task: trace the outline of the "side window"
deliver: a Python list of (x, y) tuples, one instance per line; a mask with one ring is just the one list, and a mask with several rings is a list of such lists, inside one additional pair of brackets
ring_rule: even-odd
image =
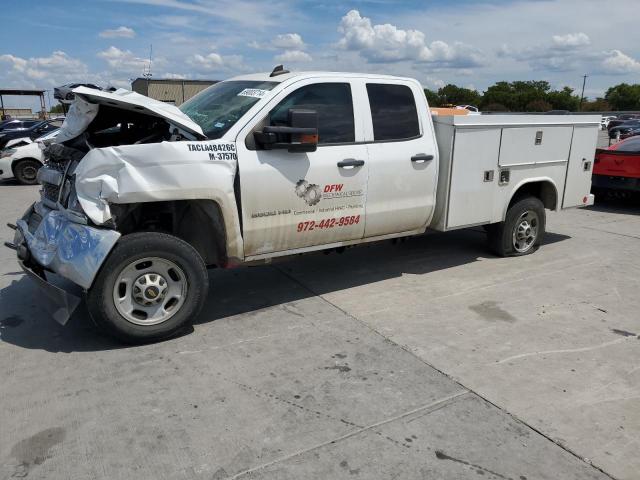
[(418, 116), (414, 96), (410, 88), (404, 85), (382, 84), (367, 84), (367, 89), (372, 117), (375, 141), (401, 140), (416, 137), (420, 135)]
[(293, 108), (311, 109), (317, 111), (318, 115), (319, 144), (348, 143), (355, 141), (355, 134), (353, 105), (350, 85), (346, 83), (321, 83), (304, 86), (289, 95), (270, 112), (270, 125), (286, 125), (288, 118), (288, 109)]

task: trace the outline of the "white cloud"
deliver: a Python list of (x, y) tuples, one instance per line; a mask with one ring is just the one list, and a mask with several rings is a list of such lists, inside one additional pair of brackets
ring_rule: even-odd
[(607, 57), (602, 62), (602, 66), (607, 73), (615, 74), (638, 73), (640, 72), (640, 62), (618, 50), (609, 51)]
[(307, 62), (312, 61), (312, 57), (307, 53), (303, 51), (299, 50), (288, 50), (276, 56), (274, 58), (277, 62), (288, 63)]
[(112, 46), (107, 49), (98, 53), (97, 56), (105, 60), (109, 66), (111, 68), (118, 71), (123, 71), (131, 73), (140, 74), (148, 64), (148, 60), (134, 55), (130, 50), (122, 50), (114, 46)]
[(278, 34), (275, 38), (263, 43), (253, 40), (248, 43), (248, 47), (260, 50), (273, 50), (277, 49), (294, 50), (304, 50), (306, 46), (300, 34), (295, 33)]
[(577, 47), (586, 46), (591, 44), (590, 38), (585, 33), (580, 32), (576, 33), (570, 33), (563, 35), (553, 35), (552, 40), (553, 45), (562, 48), (570, 47), (569, 48)]
[(99, 33), (100, 38), (133, 38), (136, 36), (136, 32), (131, 28), (125, 26), (121, 26), (115, 29), (106, 29)]
[(296, 33), (279, 34), (272, 40), (272, 45), (277, 48), (299, 50), (305, 49), (305, 45), (300, 35)]
[(243, 57), (239, 55), (234, 55), (224, 56), (215, 52), (211, 52), (205, 55), (196, 54), (187, 60), (187, 63), (200, 72), (208, 72), (218, 70), (242, 70), (246, 68), (243, 62)]
[(0, 55), (0, 62), (9, 64), (10, 68), (10, 72), (35, 80), (49, 79), (66, 78), (70, 76), (74, 76), (79, 77), (86, 76), (88, 69), (86, 65), (81, 61), (71, 57), (63, 51), (54, 51), (49, 57), (34, 57), (26, 59), (9, 54)]
[(361, 16), (358, 10), (351, 10), (342, 18), (338, 30), (343, 35), (338, 44), (340, 48), (359, 52), (365, 59), (371, 62), (386, 62), (409, 61), (428, 63), (438, 67), (447, 68), (463, 68), (481, 65), (482, 56), (480, 52), (471, 46), (458, 42), (451, 45), (443, 41), (437, 40), (427, 44), (424, 32), (417, 30), (402, 30), (391, 24), (373, 25), (369, 18)]
[(564, 72), (578, 69), (598, 56), (598, 53), (587, 48), (591, 43), (590, 39), (585, 33), (570, 33), (562, 35), (553, 35), (550, 42), (534, 45), (530, 45), (524, 48), (513, 48), (505, 44), (496, 51), (499, 58), (510, 58), (528, 65), (532, 70), (542, 70), (558, 72)]

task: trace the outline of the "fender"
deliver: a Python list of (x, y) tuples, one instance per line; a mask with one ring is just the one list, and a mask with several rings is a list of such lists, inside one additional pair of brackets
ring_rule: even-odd
[(533, 183), (540, 183), (545, 182), (549, 184), (553, 187), (556, 201), (556, 205), (554, 211), (558, 211), (560, 208), (560, 201), (558, 193), (558, 188), (554, 180), (547, 176), (543, 176), (539, 177), (536, 177), (524, 179), (517, 184), (515, 186), (512, 190), (508, 202), (505, 202), (502, 213), (500, 222), (505, 220), (508, 208), (511, 203), (515, 194), (525, 185)]
[(207, 199), (215, 201), (220, 207), (227, 234), (227, 255), (241, 259), (244, 257), (238, 212), (234, 192), (234, 181), (237, 170), (236, 142), (213, 140), (209, 141), (185, 141), (100, 148), (91, 150), (77, 166), (75, 185), (78, 199), (85, 213), (94, 223), (101, 225), (111, 219), (109, 204), (154, 202), (158, 201)]

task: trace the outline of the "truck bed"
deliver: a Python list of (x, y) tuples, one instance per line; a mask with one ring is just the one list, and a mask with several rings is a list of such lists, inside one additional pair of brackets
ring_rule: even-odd
[(600, 120), (598, 115), (483, 115), (479, 116), (433, 116), (439, 152), (439, 169), (436, 208), (430, 228), (442, 231), (503, 221), (510, 199), (525, 182), (536, 181), (545, 183), (550, 196), (554, 192), (555, 200), (546, 206), (555, 210), (588, 205), (593, 199), (589, 194), (592, 169)]

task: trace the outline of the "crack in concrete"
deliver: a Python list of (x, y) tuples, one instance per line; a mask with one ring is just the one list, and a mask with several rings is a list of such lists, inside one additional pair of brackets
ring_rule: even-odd
[[(314, 295), (335, 308), (347, 316), (353, 319), (391, 344), (396, 346), (414, 357), (424, 364), (430, 367), (452, 381), (457, 385), (491, 405), (538, 434), (542, 437), (553, 443), (580, 461), (590, 466), (613, 480), (617, 480), (613, 476), (598, 466), (594, 464), (568, 447), (559, 443), (539, 429), (534, 427), (518, 417), (472, 389), (467, 387), (460, 382), (454, 379), (444, 371), (431, 364), (422, 358), (405, 346), (397, 343), (362, 320), (361, 320), (327, 299), (322, 295), (303, 283), (291, 274), (274, 265), (273, 268)], [(491, 287), (491, 286), (480, 287), (480, 289)], [(598, 263), (595, 261), (588, 264), (593, 264)], [(618, 339), (623, 341), (629, 338)]]
[(526, 353), (519, 354), (502, 359), (487, 365), (495, 365), (505, 363), (511, 361), (534, 356), (558, 354), (577, 353), (596, 350), (621, 343), (631, 338), (637, 338), (635, 337), (625, 337), (596, 345), (571, 349), (566, 349), (550, 350)]
[[(243, 471), (235, 474), (230, 479), (235, 479), (263, 469), (276, 464), (329, 445), (335, 444), (365, 432), (407, 417), (427, 409), (431, 409), (438, 410), (438, 406), (443, 403), (451, 404), (456, 399), (470, 393), (467, 389), (456, 393), (409, 411), (363, 427), (335, 438), (318, 444), (311, 447), (300, 450), (274, 460)], [(356, 424), (349, 423), (351, 426)]]

